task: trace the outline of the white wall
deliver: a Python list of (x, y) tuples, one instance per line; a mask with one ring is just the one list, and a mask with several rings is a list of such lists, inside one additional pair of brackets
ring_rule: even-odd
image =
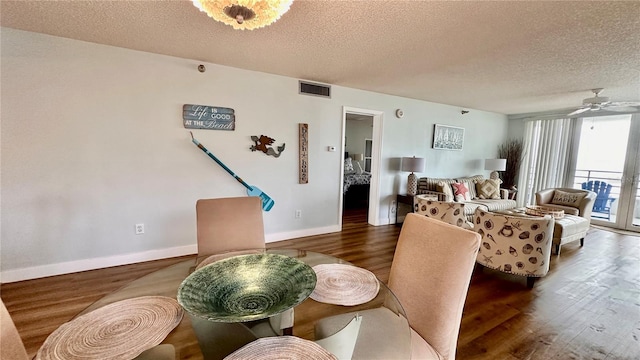
[[(1, 155), (1, 280), (5, 282), (196, 252), (195, 203), (198, 198), (245, 196), (244, 188), (190, 142), (189, 132), (182, 126), (182, 104), (199, 104), (234, 108), (236, 112), (236, 131), (194, 130), (196, 137), (249, 184), (255, 184), (276, 200), (273, 210), (264, 213), (265, 229), (269, 241), (339, 230), (340, 171), (343, 153), (326, 151), (329, 144), (341, 148), (343, 105), (383, 111), (380, 218), (388, 223), (389, 202), (406, 189), (406, 173), (399, 172), (399, 157), (416, 155), (427, 157), (426, 176), (456, 176), (483, 173), (482, 159), (495, 156), (497, 145), (506, 138), (507, 121), (504, 115), (472, 110), (463, 117), (458, 107), (443, 105), (334, 86), (331, 100), (297, 94), (298, 79), (283, 77), (209, 64), (204, 74), (195, 69), (200, 62), (3, 28), (1, 32)], [(433, 123), (466, 127), (464, 151), (431, 150)], [(309, 123), (309, 185), (298, 184), (298, 126), (300, 122)], [(280, 159), (249, 151), (251, 135), (269, 135), (287, 146)], [(145, 235), (134, 235), (135, 223), (145, 223)], [(406, 112), (401, 120), (393, 115), (398, 107)], [(302, 219), (294, 219), (295, 209), (302, 210)]]
[(508, 131), (507, 135), (509, 139), (523, 139), (524, 135), (525, 123), (526, 120), (522, 119), (512, 119), (508, 121)]

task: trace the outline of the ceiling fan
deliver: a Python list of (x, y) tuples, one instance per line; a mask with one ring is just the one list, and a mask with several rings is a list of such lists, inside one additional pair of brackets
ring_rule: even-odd
[(599, 95), (603, 88), (591, 89), (595, 96), (593, 97), (584, 99), (582, 107), (568, 114), (567, 116), (577, 115), (589, 111), (598, 111), (603, 110), (619, 112), (629, 112), (638, 111), (638, 106), (640, 106), (640, 101), (628, 102), (611, 102), (608, 97), (600, 96)]

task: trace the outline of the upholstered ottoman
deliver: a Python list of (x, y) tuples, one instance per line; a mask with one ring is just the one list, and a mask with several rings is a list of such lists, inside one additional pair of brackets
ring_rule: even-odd
[(557, 255), (559, 255), (561, 245), (574, 241), (580, 240), (580, 245), (584, 246), (584, 238), (586, 235), (590, 225), (590, 221), (587, 219), (579, 216), (571, 215), (565, 215), (561, 218), (555, 220), (554, 230), (552, 244), (553, 242), (553, 247), (552, 252)]

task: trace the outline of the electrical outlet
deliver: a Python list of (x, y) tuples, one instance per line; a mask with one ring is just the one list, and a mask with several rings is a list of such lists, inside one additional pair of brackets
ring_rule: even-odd
[(302, 217), (302, 215), (301, 210), (296, 210), (295, 213), (295, 218), (298, 219)]
[(397, 204), (396, 200), (392, 200), (391, 202), (390, 211), (391, 214), (395, 214), (397, 210)]
[(135, 234), (138, 235), (144, 234), (144, 224), (136, 224), (135, 227)]

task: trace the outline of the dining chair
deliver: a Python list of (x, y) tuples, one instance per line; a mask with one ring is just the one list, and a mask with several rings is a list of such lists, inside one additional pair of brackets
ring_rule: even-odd
[(21, 338), (17, 329), (3, 301), (1, 301), (0, 318), (0, 359), (28, 360), (29, 358)]
[(362, 319), (362, 315), (357, 315), (342, 329), (332, 335), (322, 339), (316, 339), (315, 343), (321, 346), (326, 350), (333, 354), (338, 360), (348, 360), (352, 359), (353, 354), (361, 326)]
[[(1, 305), (0, 314), (0, 359), (13, 360), (30, 360), (19, 333), (3, 301), (0, 300)], [(150, 349), (144, 352), (133, 360), (175, 360), (175, 347), (170, 344), (161, 344)]]
[(239, 250), (265, 248), (264, 228), (261, 201), (259, 197), (246, 197), (239, 197), (208, 199), (200, 199), (196, 203), (198, 259), (202, 259), (204, 256)]
[[(405, 311), (410, 329), (410, 354), (400, 354), (394, 351), (403, 347), (403, 337), (398, 335), (406, 325), (402, 321), (402, 317), (383, 307), (377, 309), (358, 312), (364, 318), (353, 355), (353, 359), (381, 359), (398, 358), (409, 355), (413, 359), (454, 360), (463, 308), (480, 243), (480, 234), (437, 220), (413, 213), (409, 213), (406, 218), (401, 229), (390, 271), (388, 286), (396, 296)], [(320, 320), (316, 325), (316, 336), (327, 336), (336, 332), (353, 313), (349, 313)]]
[[(200, 199), (196, 203), (198, 262), (196, 269), (205, 264), (208, 256), (212, 260), (216, 260), (216, 255), (224, 257), (227, 252), (245, 251), (250, 252), (256, 249), (265, 249), (265, 242), (262, 203), (260, 197), (250, 196), (207, 199)], [(294, 309), (289, 309), (283, 313), (275, 316), (268, 322), (261, 322), (246, 324), (257, 337), (291, 333), (294, 319)], [(202, 336), (212, 333), (211, 326), (202, 325), (194, 329), (204, 334)]]

